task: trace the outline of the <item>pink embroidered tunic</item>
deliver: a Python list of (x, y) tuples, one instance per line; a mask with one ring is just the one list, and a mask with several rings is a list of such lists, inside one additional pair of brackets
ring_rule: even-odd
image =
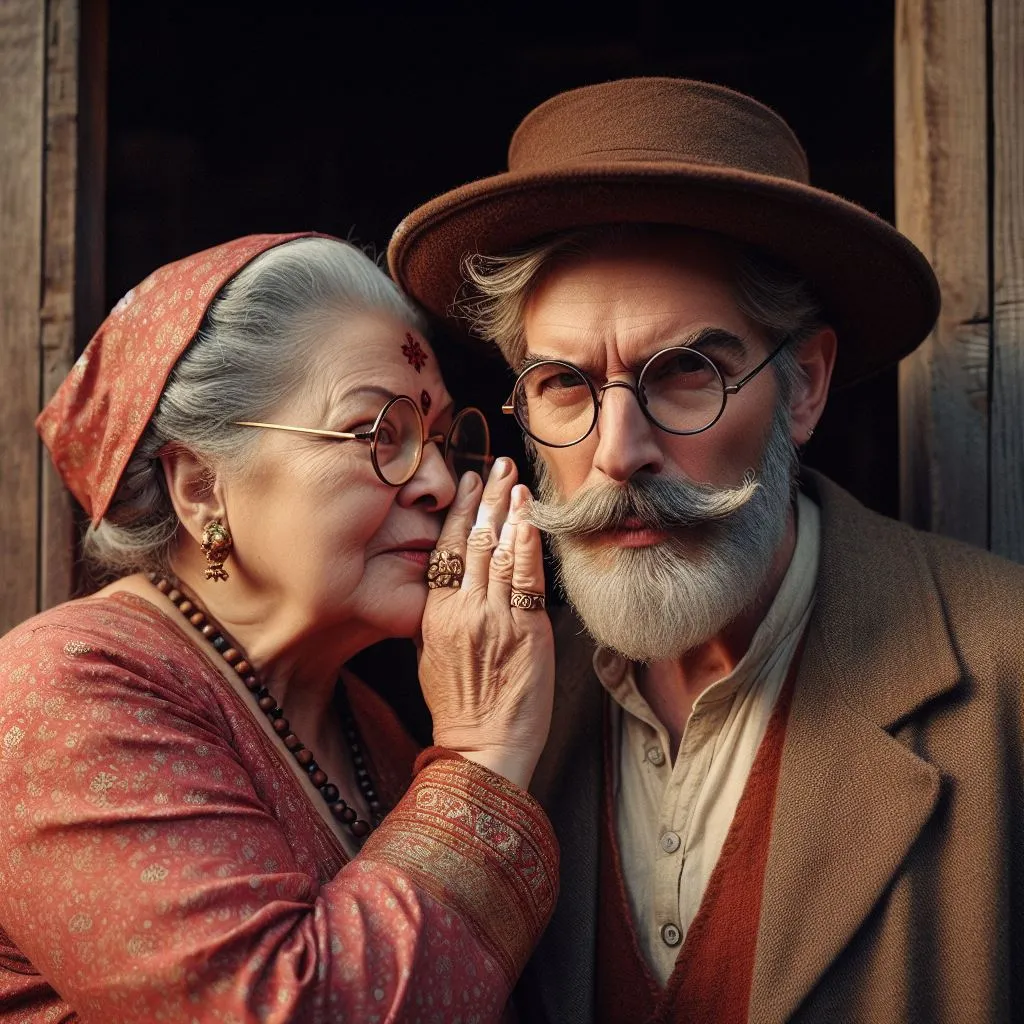
[[(352, 860), (319, 814), (276, 745), (228, 681), (148, 602), (124, 594), (70, 603), (30, 620), (0, 640), (0, 1023), (57, 1021), (263, 1022), (487, 1022), (500, 1018), (508, 993), (551, 914), (557, 889), (557, 850), (550, 824), (532, 797), (500, 777), (458, 757), (424, 757), (405, 795)], [(411, 747), (384, 706), (353, 682), (349, 694), (383, 793), (405, 776)]]

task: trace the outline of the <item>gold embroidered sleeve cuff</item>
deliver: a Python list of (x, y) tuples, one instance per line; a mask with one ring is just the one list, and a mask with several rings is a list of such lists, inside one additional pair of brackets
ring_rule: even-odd
[(552, 914), (558, 890), (558, 847), (552, 828), (540, 805), (524, 790), (489, 770), (457, 756), (431, 758), (431, 750), (420, 757), (420, 770), (407, 793), (365, 844), (359, 859), (379, 860), (404, 870), (434, 897), (463, 916), (500, 965), (512, 988)]

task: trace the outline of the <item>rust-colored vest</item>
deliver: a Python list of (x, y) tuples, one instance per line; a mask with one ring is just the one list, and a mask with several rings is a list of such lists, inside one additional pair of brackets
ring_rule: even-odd
[(762, 894), (780, 764), (793, 685), (800, 657), (798, 649), (762, 740), (724, 844), (695, 917), (664, 990), (658, 985), (641, 953), (633, 925), (614, 827), (611, 760), (606, 741), (597, 945), (596, 1016), (598, 1024), (655, 1024), (674, 1021), (689, 1024), (743, 1024), (747, 1021)]

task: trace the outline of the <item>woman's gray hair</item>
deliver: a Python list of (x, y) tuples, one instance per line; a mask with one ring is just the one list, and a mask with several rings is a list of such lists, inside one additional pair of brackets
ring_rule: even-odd
[[(530, 297), (547, 271), (559, 264), (582, 258), (598, 249), (636, 239), (669, 237), (686, 229), (647, 224), (606, 225), (568, 232), (501, 256), (471, 254), (462, 263), (467, 289), (455, 304), (455, 311), (468, 321), (473, 332), (496, 343), (509, 365), (518, 370), (526, 355), (525, 314)], [(754, 248), (740, 249), (735, 266), (736, 301), (742, 313), (765, 331), (770, 346), (791, 341), (772, 363), (780, 387), (781, 399), (787, 402), (802, 376), (795, 349), (824, 325), (821, 308), (807, 281)]]
[(268, 250), (239, 272), (224, 288), (211, 305), (194, 340), (171, 373), (153, 417), (127, 465), (111, 508), (99, 525), (86, 531), (82, 550), (93, 584), (134, 571), (167, 571), (172, 544), (180, 524), (167, 491), (158, 453), (177, 443), (217, 464), (244, 470), (260, 433), (232, 425), (234, 421), (258, 420), (304, 385), (322, 357), (318, 342), (344, 316), (380, 312), (422, 332), (426, 327), (422, 317), (367, 255), (348, 243), (322, 238), (301, 238)]

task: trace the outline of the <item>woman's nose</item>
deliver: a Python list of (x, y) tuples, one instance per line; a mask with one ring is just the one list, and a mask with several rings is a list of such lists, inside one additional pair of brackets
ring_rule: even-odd
[(432, 511), (440, 510), (448, 507), (453, 501), (457, 486), (457, 482), (452, 471), (443, 457), (441, 444), (432, 439), (425, 442), (419, 467), (411, 479), (399, 489), (398, 502), (406, 507), (418, 504), (424, 505)]

